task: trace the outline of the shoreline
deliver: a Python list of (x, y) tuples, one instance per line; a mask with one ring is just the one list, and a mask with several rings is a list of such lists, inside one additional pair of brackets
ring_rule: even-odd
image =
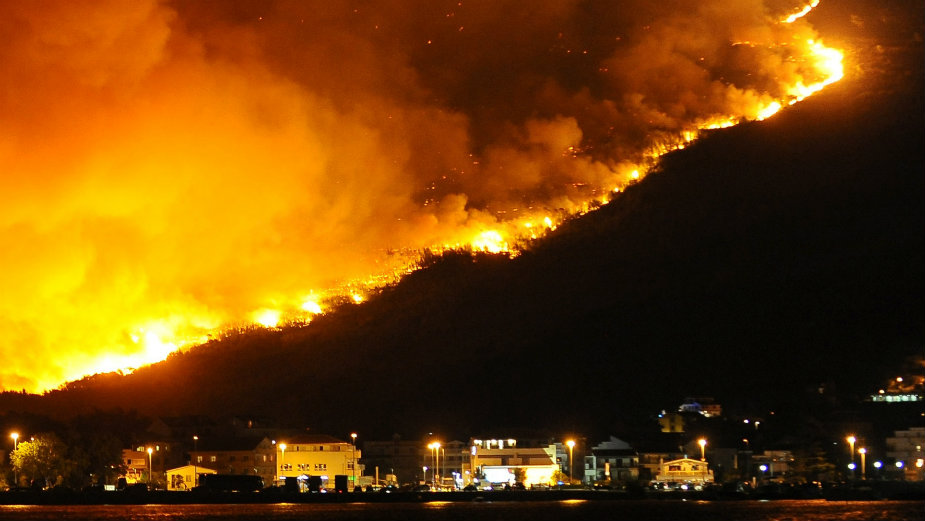
[(834, 501), (925, 501), (925, 485), (899, 481), (905, 486), (879, 487), (836, 487), (815, 494), (790, 491), (741, 494), (712, 491), (627, 492), (606, 490), (572, 489), (540, 491), (498, 491), (406, 492), (298, 493), (278, 491), (245, 492), (173, 491), (75, 491), (68, 489), (33, 490), (0, 492), (0, 505), (145, 505), (231, 504), (318, 503), (418, 503), (441, 502), (509, 502), (572, 501), (680, 501), (684, 500), (707, 501), (825, 500)]

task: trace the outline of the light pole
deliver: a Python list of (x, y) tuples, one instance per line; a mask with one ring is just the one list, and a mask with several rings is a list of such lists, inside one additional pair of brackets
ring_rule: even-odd
[(434, 476), (435, 484), (435, 489), (439, 490), (440, 472), (439, 461), (441, 444), (438, 442), (434, 442), (435, 460)]
[(286, 445), (285, 443), (281, 443), (277, 446), (279, 446), (281, 452), (280, 465), (280, 474), (279, 472), (280, 481), (283, 481), (285, 477), (284, 474), (285, 469), (284, 460)]
[(149, 486), (151, 485), (153, 478), (153, 467), (152, 458), (153, 450), (151, 447), (147, 447), (146, 451), (149, 457), (148, 464), (149, 477), (148, 482)]
[(854, 445), (856, 441), (856, 437), (854, 435), (850, 435), (846, 437), (846, 441), (849, 443), (850, 449), (852, 477), (853, 478), (855, 474), (853, 465), (854, 461)]
[[(196, 465), (195, 456), (191, 457), (193, 460), (194, 472), (194, 480), (193, 485), (194, 487), (198, 486), (198, 470)], [(198, 435), (193, 435), (194, 447), (194, 455), (198, 450)]]
[[(13, 432), (10, 436), (14, 442), (14, 448), (13, 452), (15, 453), (17, 449), (17, 443), (19, 435), (18, 432)], [(14, 485), (18, 486), (18, 475), (14, 467)], [(11, 462), (12, 466), (12, 452), (10, 456)]]
[(575, 440), (570, 439), (565, 442), (569, 449), (569, 485), (573, 484), (572, 483), (573, 477), (573, 449), (575, 445)]
[(866, 457), (867, 449), (862, 447), (858, 449), (858, 453), (859, 453), (861, 457), (861, 461), (862, 479), (866, 481)]
[(705, 445), (707, 444), (707, 440), (704, 438), (700, 438), (698, 441), (698, 445), (700, 446), (701, 452), (701, 461), (705, 461)]
[(352, 457), (353, 463), (352, 461), (353, 473), (353, 479), (354, 489), (357, 485), (356, 470), (356, 445), (357, 433), (354, 432), (350, 435), (352, 439)]

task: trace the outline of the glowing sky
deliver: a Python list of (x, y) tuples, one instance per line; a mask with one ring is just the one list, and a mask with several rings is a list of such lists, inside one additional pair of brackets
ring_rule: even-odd
[(786, 99), (789, 85), (819, 81), (819, 72), (803, 53), (816, 36), (806, 16), (788, 24), (780, 21), (804, 8), (800, 2), (744, 0), (662, 1), (557, 0), (263, 1), (38, 0), (0, 3), (0, 351), (0, 388), (43, 390), (86, 374), (159, 360), (183, 342), (196, 341), (223, 326), (260, 321), (270, 313), (316, 313), (325, 289), (392, 270), (396, 250), (470, 242), (502, 221), (542, 222), (545, 216), (561, 217), (627, 183), (653, 145), (676, 142), (682, 132), (728, 116), (753, 118), (774, 99)]

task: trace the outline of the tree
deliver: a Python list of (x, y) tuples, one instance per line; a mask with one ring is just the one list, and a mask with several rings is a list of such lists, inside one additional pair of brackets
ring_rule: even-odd
[(31, 440), (19, 443), (17, 448), (11, 455), (11, 459), (14, 470), (19, 473), (35, 485), (44, 488), (58, 481), (58, 478), (69, 474), (75, 466), (66, 456), (67, 448), (57, 435), (49, 432), (35, 435)]

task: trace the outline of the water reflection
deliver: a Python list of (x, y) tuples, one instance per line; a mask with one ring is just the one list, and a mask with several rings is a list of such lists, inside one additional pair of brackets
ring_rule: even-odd
[(282, 521), (349, 521), (372, 520), (401, 521), (427, 520), (442, 521), (472, 520), (537, 521), (610, 521), (731, 521), (735, 520), (768, 521), (783, 519), (794, 521), (883, 521), (921, 521), (923, 510), (920, 502), (878, 501), (865, 502), (787, 501), (760, 502), (603, 501), (571, 500), (558, 502), (491, 502), (487, 501), (463, 502), (311, 504), (173, 505), (87, 506), (0, 506), (0, 519), (14, 521), (77, 521), (166, 521), (242, 521), (259, 520)]

